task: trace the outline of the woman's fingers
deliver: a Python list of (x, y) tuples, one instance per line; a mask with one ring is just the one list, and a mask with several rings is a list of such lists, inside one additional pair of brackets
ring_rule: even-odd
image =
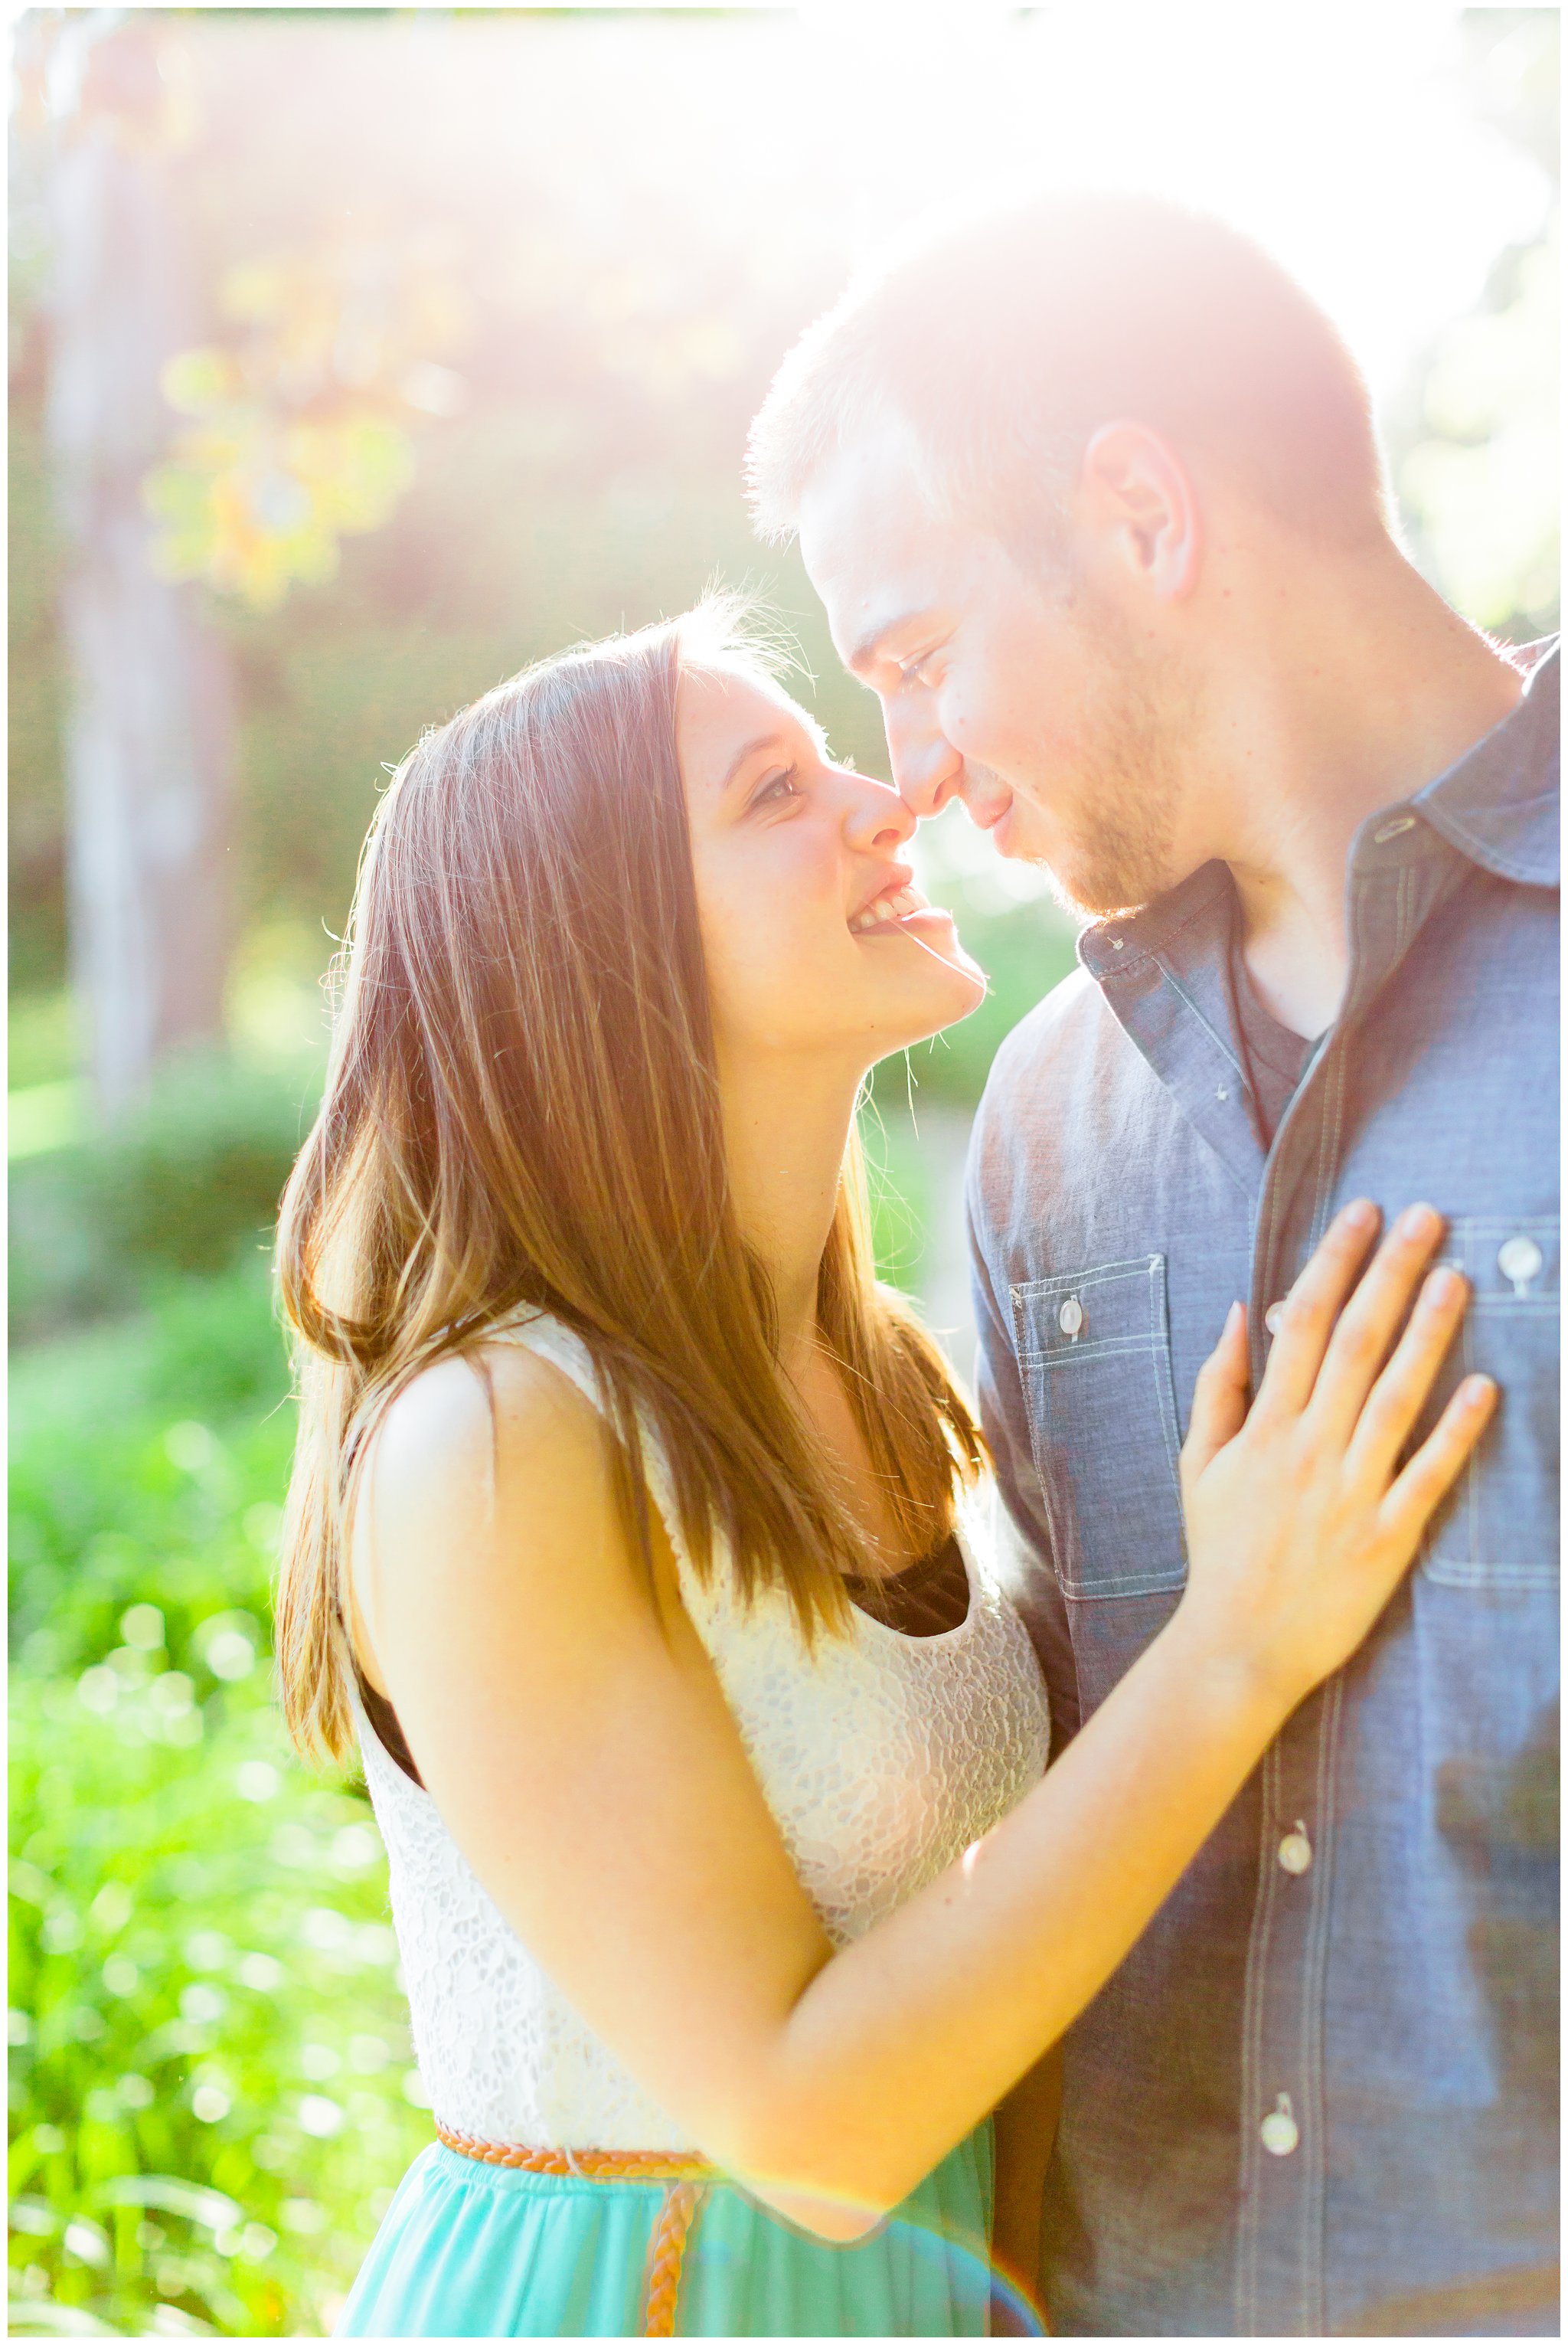
[(1487, 1376), (1471, 1376), (1462, 1384), (1431, 1433), (1391, 1487), (1379, 1511), (1379, 1522), (1406, 1558), (1412, 1555), (1431, 1517), (1466, 1464), (1492, 1415), (1498, 1400), (1498, 1388)]
[(1184, 1489), (1205, 1469), (1216, 1454), (1239, 1432), (1248, 1410), (1249, 1372), (1245, 1308), (1239, 1301), (1232, 1304), (1215, 1350), (1205, 1362), (1197, 1378), (1187, 1437), (1180, 1461)]
[(1456, 1271), (1443, 1266), (1428, 1277), (1395, 1352), (1375, 1382), (1351, 1433), (1345, 1463), (1352, 1481), (1382, 1486), (1389, 1480), (1399, 1455), (1429, 1397), (1464, 1313), (1470, 1292), (1468, 1283)]
[(1353, 1283), (1380, 1221), (1376, 1206), (1365, 1199), (1354, 1201), (1338, 1214), (1280, 1307), (1270, 1354), (1253, 1411), (1255, 1420), (1264, 1424), (1300, 1414), (1311, 1396), (1336, 1318)]
[[(1312, 1395), (1309, 1415), (1327, 1438), (1349, 1443), (1398, 1331), (1409, 1313), (1416, 1288), (1445, 1227), (1431, 1205), (1415, 1204), (1400, 1214), (1334, 1326)], [(1422, 1335), (1431, 1331), (1423, 1317)]]

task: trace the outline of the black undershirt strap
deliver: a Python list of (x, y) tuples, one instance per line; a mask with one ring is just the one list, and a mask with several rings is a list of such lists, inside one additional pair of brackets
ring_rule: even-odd
[(845, 1585), (854, 1605), (870, 1617), (906, 1636), (922, 1639), (949, 1632), (962, 1625), (968, 1614), (970, 1594), (967, 1572), (956, 1538), (950, 1534), (946, 1543), (930, 1557), (886, 1578), (847, 1576)]
[(368, 1682), (361, 1672), (356, 1668), (356, 1678), (360, 1699), (368, 1719), (383, 1748), (406, 1775), (423, 1790), (423, 1783), (391, 1703)]

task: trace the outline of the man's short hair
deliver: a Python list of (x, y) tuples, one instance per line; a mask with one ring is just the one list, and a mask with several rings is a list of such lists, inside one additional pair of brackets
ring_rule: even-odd
[(1219, 220), (1149, 196), (1085, 194), (1019, 201), (922, 228), (858, 278), (787, 355), (751, 429), (746, 473), (758, 532), (774, 542), (794, 535), (806, 484), (837, 450), (900, 425), (913, 439), (925, 492), (936, 512), (969, 513), (1010, 543), (1059, 536), (1065, 499), (1094, 430), (1115, 420), (1135, 420), (1159, 432), (1184, 459), (1221, 471), (1276, 517), (1320, 543), (1362, 543), (1389, 527), (1385, 482), (1365, 381), (1334, 327), (1282, 268), (1247, 238)]

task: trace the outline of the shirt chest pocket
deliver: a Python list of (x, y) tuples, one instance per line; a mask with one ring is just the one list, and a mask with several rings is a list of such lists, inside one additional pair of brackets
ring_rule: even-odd
[(1044, 1494), (1057, 1571), (1065, 1594), (1082, 1599), (1141, 1595), (1181, 1587), (1186, 1572), (1178, 1472), (1179, 1443), (1168, 1340), (1165, 1256), (1157, 1254), (1062, 1274), (1010, 1287), (1014, 1338), (1027, 1406), (1035, 1465)]
[(1434, 1581), (1458, 1586), (1508, 1588), (1555, 1583), (1558, 1575), (1560, 1223), (1553, 1218), (1457, 1218), (1451, 1223), (1442, 1258), (1464, 1273), (1472, 1289), (1465, 1322), (1415, 1437), (1423, 1439), (1463, 1374), (1478, 1371), (1492, 1376), (1501, 1387), (1501, 1401), (1479, 1449), (1428, 1533), (1421, 1568)]

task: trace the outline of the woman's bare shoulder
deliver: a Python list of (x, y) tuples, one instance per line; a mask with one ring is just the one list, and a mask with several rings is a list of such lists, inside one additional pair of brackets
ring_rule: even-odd
[(389, 1405), (366, 1466), (378, 1547), (396, 1549), (410, 1530), (425, 1545), (433, 1530), (442, 1547), (469, 1539), (481, 1527), (492, 1533), (521, 1509), (528, 1512), (537, 1533), (552, 1526), (603, 1528), (612, 1508), (610, 1466), (602, 1421), (592, 1402), (560, 1367), (522, 1345), (498, 1339), (438, 1360), (413, 1376)]

